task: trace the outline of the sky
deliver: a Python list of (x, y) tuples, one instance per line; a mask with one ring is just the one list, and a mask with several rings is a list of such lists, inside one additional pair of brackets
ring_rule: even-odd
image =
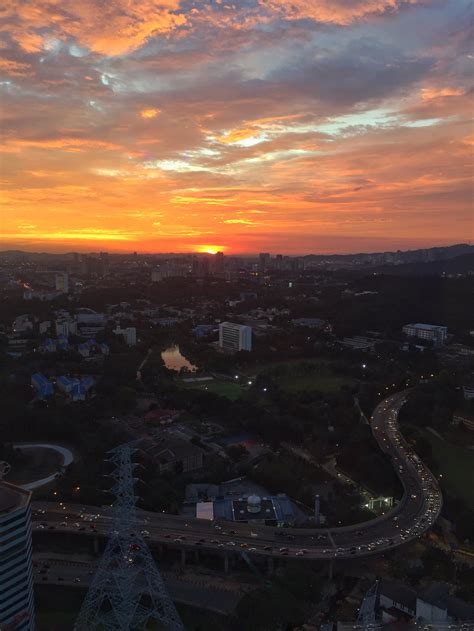
[(380, 251), (467, 242), (474, 237), (472, 182), (472, 4), (465, 0), (189, 0), (4, 0), (0, 6), (1, 249), (68, 251), (210, 252), (221, 250), (230, 255), (263, 251), (287, 254)]

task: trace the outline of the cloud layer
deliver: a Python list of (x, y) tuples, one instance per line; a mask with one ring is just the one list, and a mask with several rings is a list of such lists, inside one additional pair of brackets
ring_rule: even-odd
[(406, 247), (463, 241), (473, 236), (470, 178), (472, 149), (469, 3), (462, 0), (246, 0), (233, 3), (174, 0), (37, 0), (7, 1), (0, 10), (2, 150), (3, 240), (7, 247), (96, 249), (98, 241), (110, 249), (167, 250), (199, 250), (215, 242), (230, 252), (268, 250), (287, 252), (347, 251)]

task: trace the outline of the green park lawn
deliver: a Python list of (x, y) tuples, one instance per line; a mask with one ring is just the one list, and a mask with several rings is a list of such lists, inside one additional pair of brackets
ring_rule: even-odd
[(298, 360), (278, 363), (266, 367), (259, 372), (269, 376), (283, 389), (291, 393), (296, 393), (304, 391), (318, 391), (324, 393), (337, 393), (342, 386), (351, 386), (355, 381), (347, 376), (334, 374), (331, 368), (330, 362), (325, 361)]
[(437, 464), (439, 473), (443, 475), (442, 484), (450, 494), (463, 500), (474, 510), (474, 486), (471, 481), (474, 480), (474, 451), (450, 443), (440, 439), (428, 431), (424, 431), (423, 435), (430, 443), (432, 448), (433, 456)]
[(353, 381), (347, 377), (333, 375), (329, 373), (323, 374), (289, 375), (276, 379), (277, 383), (285, 390), (289, 392), (316, 391), (327, 393), (337, 393), (342, 386), (348, 386), (352, 385)]
[(233, 401), (239, 398), (242, 393), (242, 387), (237, 383), (229, 381), (222, 381), (214, 380), (200, 383), (198, 382), (189, 384), (185, 387), (209, 392), (221, 396), (225, 397)]

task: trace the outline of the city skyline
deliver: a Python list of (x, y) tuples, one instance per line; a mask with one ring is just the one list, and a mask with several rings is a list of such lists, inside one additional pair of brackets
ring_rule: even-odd
[(469, 4), (463, 0), (403, 1), (396, 0), (310, 1), (250, 0), (232, 5), (174, 0), (113, 1), (100, 8), (96, 2), (27, 1), (21, 4), (8, 2), (4, 10), (2, 105), (3, 128), (2, 195), (2, 249), (61, 252), (223, 252), (228, 255), (268, 252), (287, 254), (378, 252), (456, 244), (472, 239), (470, 91)]

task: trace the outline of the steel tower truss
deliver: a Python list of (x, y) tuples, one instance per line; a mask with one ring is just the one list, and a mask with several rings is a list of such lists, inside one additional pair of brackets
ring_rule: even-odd
[(127, 444), (118, 447), (111, 451), (109, 461), (115, 466), (111, 476), (115, 482), (111, 490), (116, 497), (113, 525), (106, 548), (75, 623), (74, 631), (143, 631), (152, 620), (166, 631), (184, 631), (183, 625), (156, 566), (144, 537), (140, 534), (141, 526), (136, 507), (138, 499), (134, 492), (134, 484), (137, 479), (133, 474), (136, 464), (132, 464), (132, 456), (135, 450), (132, 445)]
[(378, 589), (379, 585), (377, 580), (376, 583), (367, 591), (359, 611), (357, 622), (358, 625), (363, 625), (364, 628), (370, 628), (371, 626), (376, 624), (376, 609), (378, 605)]

